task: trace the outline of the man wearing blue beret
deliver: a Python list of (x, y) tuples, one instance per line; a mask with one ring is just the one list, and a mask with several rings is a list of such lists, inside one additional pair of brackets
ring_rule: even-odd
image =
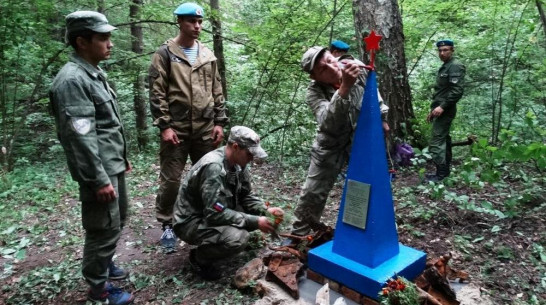
[(450, 166), (452, 155), (451, 138), (449, 134), (451, 125), (457, 111), (456, 104), (461, 98), (464, 92), (464, 86), (465, 66), (453, 57), (454, 48), (454, 44), (452, 40), (441, 40), (436, 43), (439, 54), (439, 58), (444, 62), (437, 74), (436, 83), (431, 105), (431, 111), (427, 117), (427, 121), (432, 123), (432, 133), (429, 145), (429, 150), (436, 168), (436, 174), (426, 174), (427, 180), (436, 182), (442, 180), (450, 174)]
[(329, 49), (332, 55), (337, 58), (346, 54), (347, 54), (350, 47), (348, 44), (340, 40), (333, 40), (331, 44)]
[(167, 254), (175, 251), (176, 238), (172, 230), (173, 207), (178, 193), (181, 178), (188, 156), (194, 165), (205, 154), (215, 149), (224, 137), (223, 128), (228, 122), (219, 72), (217, 66), (217, 60), (212, 51), (198, 41), (204, 16), (204, 9), (196, 3), (183, 3), (174, 10), (180, 30), (176, 37), (165, 42), (154, 54), (149, 70), (150, 106), (155, 126), (160, 129), (160, 183), (156, 199), (156, 218), (162, 225), (163, 233), (159, 241)]

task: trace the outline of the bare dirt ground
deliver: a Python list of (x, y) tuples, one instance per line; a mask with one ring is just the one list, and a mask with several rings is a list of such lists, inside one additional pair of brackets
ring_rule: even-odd
[[(536, 252), (532, 250), (533, 245), (546, 245), (546, 213), (543, 202), (530, 203), (525, 212), (516, 217), (501, 219), (489, 214), (463, 209), (454, 202), (430, 199), (430, 195), (415, 189), (421, 180), (414, 172), (408, 170), (399, 172), (392, 185), (396, 193), (407, 190), (394, 198), (400, 243), (425, 251), (430, 259), (450, 252), (453, 256), (451, 266), (469, 273), (473, 282), (492, 298), (495, 304), (530, 304), (531, 294), (542, 304), (546, 304), (546, 276)], [(251, 304), (258, 298), (250, 291), (239, 292), (231, 286), (231, 277), (237, 268), (256, 255), (264, 243), (260, 233), (254, 234), (254, 240), (246, 251), (224, 268), (225, 278), (214, 282), (206, 282), (191, 272), (188, 263), (189, 245), (181, 244), (176, 253), (164, 255), (157, 242), (162, 232), (154, 217), (154, 195), (133, 196), (131, 218), (118, 245), (116, 261), (119, 265), (131, 271), (130, 280), (118, 281), (119, 285), (135, 292), (136, 297), (135, 304)], [(15, 262), (12, 276), (0, 280), (0, 304), (85, 304), (86, 285), (78, 272), (81, 258), (83, 232), (79, 223), (79, 202), (74, 198), (67, 198), (54, 210), (43, 234), (45, 243), (28, 247), (25, 260)], [(287, 210), (295, 207), (302, 182), (301, 174), (268, 163), (252, 168), (256, 192), (273, 203), (284, 202)], [(60, 266), (71, 261), (71, 279), (41, 301), (13, 302), (15, 296), (21, 293), (21, 289), (16, 289), (42, 268)], [(334, 227), (337, 216), (342, 188), (341, 179), (331, 194), (323, 220)], [(489, 187), (479, 190), (466, 188), (446, 187), (451, 192), (476, 198), (495, 198), (495, 188)], [(155, 185), (155, 181), (145, 181), (133, 186), (133, 193), (139, 194)], [(59, 243), (59, 231), (66, 229), (68, 234), (74, 235), (73, 242)], [(54, 281), (25, 289), (42, 289), (44, 285), (56, 285)], [(31, 224), (34, 220), (30, 214), (27, 221)], [(6, 259), (0, 257), (0, 264), (6, 263)], [(407, 197), (413, 198), (412, 203), (408, 203)]]

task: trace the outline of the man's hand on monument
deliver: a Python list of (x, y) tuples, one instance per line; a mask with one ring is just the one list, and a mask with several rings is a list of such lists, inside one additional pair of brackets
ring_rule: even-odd
[(112, 185), (113, 184), (109, 184), (105, 186), (98, 189), (96, 193), (98, 203), (107, 203), (115, 200), (116, 196), (116, 194), (115, 190)]
[(214, 126), (212, 133), (213, 145), (215, 147), (216, 147), (222, 142), (224, 138), (223, 127), (218, 125)]
[(162, 141), (167, 142), (169, 142), (175, 145), (180, 143), (175, 131), (171, 128), (168, 128), (161, 131), (161, 135)]

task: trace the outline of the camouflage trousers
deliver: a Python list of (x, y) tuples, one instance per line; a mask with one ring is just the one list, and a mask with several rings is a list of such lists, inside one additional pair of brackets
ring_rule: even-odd
[(128, 204), (128, 199), (125, 180), (125, 174), (123, 173), (109, 177), (117, 196), (114, 201), (107, 203), (100, 203), (96, 201), (96, 191), (92, 188), (80, 183), (79, 190), (80, 194), (81, 206), (82, 224), (85, 231), (85, 240), (83, 252), (82, 269), (82, 274), (89, 285), (93, 287), (101, 287), (106, 281), (108, 277), (107, 268), (115, 252), (116, 246), (127, 218)]
[(314, 146), (311, 153), (311, 160), (307, 177), (301, 192), (299, 201), (294, 213), (296, 219), (292, 226), (292, 234), (297, 235), (306, 235), (310, 233), (312, 224), (319, 223), (329, 194), (343, 166), (348, 161), (348, 154), (346, 150), (327, 150)]
[(247, 230), (227, 225), (225, 226), (209, 226), (201, 219), (195, 219), (187, 223), (176, 225), (174, 229), (175, 234), (182, 240), (192, 245), (197, 245), (196, 254), (197, 261), (201, 264), (211, 264), (216, 263), (221, 260), (227, 259), (243, 251), (247, 244), (249, 239), (249, 233)]
[(445, 165), (449, 165), (451, 162), (451, 138), (449, 134), (451, 125), (453, 120), (455, 116), (444, 113), (444, 114), (434, 119), (432, 126), (432, 133), (429, 145), (429, 151), (432, 157), (433, 162), (438, 166)]
[(158, 221), (164, 224), (172, 224), (173, 207), (177, 197), (179, 189), (183, 171), (189, 156), (193, 165), (203, 156), (207, 153), (215, 149), (212, 143), (212, 139), (206, 139), (208, 140), (198, 139), (191, 140), (189, 139), (180, 140), (182, 142), (176, 145), (162, 141), (160, 144), (160, 183), (156, 199), (156, 217)]

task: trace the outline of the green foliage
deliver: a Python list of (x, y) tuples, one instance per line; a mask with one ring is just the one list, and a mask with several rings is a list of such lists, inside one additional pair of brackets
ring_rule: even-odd
[(6, 300), (7, 304), (30, 304), (45, 303), (67, 289), (71, 290), (76, 288), (79, 283), (80, 276), (78, 271), (80, 266), (79, 262), (75, 260), (60, 260), (53, 262), (56, 266), (46, 267), (41, 267), (36, 269), (30, 273), (21, 277), (18, 282), (18, 285), (6, 286), (2, 287), (3, 292), (10, 292), (14, 294)]
[[(460, 101), (452, 132), (455, 142), (475, 134), (479, 141), (470, 148), (455, 148), (455, 172), (445, 181), (396, 191), (400, 197), (399, 208), (409, 209), (409, 216), (427, 221), (445, 217), (442, 204), (452, 204), (458, 209), (499, 220), (523, 217), (530, 211), (539, 211), (544, 208), (544, 172), (546, 165), (545, 127), (546, 50), (543, 29), (532, 1), (462, 1), (414, 0), (400, 2), (404, 25), (405, 47), (416, 119), (412, 122), (417, 146), (414, 170), (424, 176), (424, 166), (430, 159), (427, 144), (431, 126), (424, 120), (428, 113), (436, 72), (440, 64), (433, 44), (437, 39), (449, 37), (456, 41), (456, 54), (467, 66), (467, 76), (464, 99)], [(135, 78), (146, 75), (151, 54), (162, 42), (178, 34), (172, 13), (178, 3), (162, 0), (145, 2), (138, 17), (144, 30), (143, 54), (132, 52), (128, 0), (61, 2), (41, 0), (24, 1), (0, 0), (0, 34), (0, 142), (4, 152), (0, 153), (0, 216), (8, 221), (0, 221), (0, 253), (6, 261), (1, 278), (13, 273), (13, 262), (27, 258), (27, 248), (48, 244), (42, 220), (55, 214), (64, 195), (77, 193), (77, 185), (70, 179), (65, 166), (64, 154), (55, 134), (53, 121), (48, 110), (47, 90), (54, 76), (66, 61), (72, 50), (64, 44), (64, 15), (78, 9), (97, 10), (99, 4), (111, 22), (120, 28), (112, 35), (115, 46), (111, 59), (101, 64), (118, 94), (121, 113), (125, 124), (134, 173), (128, 181), (132, 196), (144, 198), (156, 193), (157, 169), (149, 165), (157, 163), (157, 129), (151, 126), (149, 115), (147, 135), (155, 141), (147, 150), (136, 151), (135, 115), (133, 105)], [(328, 44), (330, 38), (346, 40), (357, 54), (350, 1), (338, 1), (336, 16), (333, 1), (300, 0), (244, 1), (221, 1), (219, 15), (222, 20), (231, 123), (248, 125), (258, 131), (271, 158), (294, 170), (300, 178), (282, 177), (283, 181), (301, 184), (309, 159), (309, 151), (315, 132), (315, 120), (304, 99), (308, 78), (299, 67), (301, 56), (307, 47)], [(39, 268), (35, 277), (31, 274), (21, 277), (22, 285), (36, 285), (37, 289), (2, 287), (16, 294), (9, 302), (20, 305), (57, 295), (53, 282), (66, 289), (74, 289), (69, 274), (78, 274), (71, 259), (56, 268)], [(132, 274), (131, 283), (140, 290), (156, 285), (174, 285), (181, 287), (174, 296), (164, 298), (181, 304), (191, 289), (201, 289), (197, 284), (185, 286), (189, 281), (183, 274), (162, 279), (160, 274)], [(463, 235), (456, 239), (456, 246), (471, 254), (468, 244), (479, 243), (500, 259), (511, 260), (515, 252), (480, 236)], [(71, 247), (81, 245), (81, 234), (69, 234), (78, 228), (76, 208), (65, 221), (59, 221), (55, 229), (59, 236), (56, 246)], [(203, 304), (245, 303), (239, 292), (219, 289), (223, 295), (203, 300)], [(282, 189), (275, 189), (267, 199), (284, 208), (293, 207), (295, 199), (284, 195)], [(544, 263), (544, 244), (534, 240), (529, 250), (538, 265)], [(212, 48), (211, 27), (207, 17), (200, 40)], [(403, 228), (418, 238), (424, 234), (415, 226), (404, 224)], [(133, 212), (140, 213), (149, 202), (135, 200)], [(542, 268), (537, 279), (546, 290), (546, 274)], [(490, 192), (490, 197), (477, 199), (472, 190)], [(504, 227), (496, 224), (487, 233), (499, 235)], [(143, 251), (154, 252), (154, 246), (145, 245)], [(150, 224), (140, 222), (129, 225), (142, 227)], [(208, 2), (199, 1), (208, 12)], [(538, 297), (530, 295), (530, 304)]]
[[(315, 127), (314, 119), (304, 100), (305, 89), (309, 80), (299, 67), (302, 53), (309, 47), (315, 45), (327, 45), (333, 17), (333, 3), (324, 3), (316, 1), (288, 1), (284, 0), (266, 1), (250, 1), (236, 2), (239, 13), (229, 29), (236, 35), (247, 39), (244, 47), (235, 47), (231, 63), (228, 58), (230, 85), (229, 89), (230, 95), (229, 105), (233, 124), (243, 124), (255, 128), (264, 139), (264, 145), (273, 158), (279, 158), (293, 164), (300, 164), (308, 158), (308, 149), (311, 145)], [(342, 11), (334, 18), (340, 20), (334, 28), (334, 38), (342, 38), (350, 41), (354, 34), (351, 24), (345, 20), (352, 20), (349, 1), (338, 2), (337, 9)]]
[[(452, 129), (452, 136), (456, 141), (472, 133), (487, 143), (488, 149), (495, 148), (502, 152), (489, 151), (496, 161), (533, 162), (536, 167), (544, 170), (544, 130), (545, 122), (544, 91), (544, 78), (536, 74), (544, 70), (544, 60), (546, 53), (543, 31), (536, 17), (536, 8), (532, 2), (510, 1), (506, 2), (484, 1), (472, 3), (461, 1), (441, 1), (420, 0), (401, 2), (404, 25), (406, 57), (410, 67), (414, 110), (417, 118), (414, 126), (419, 147), (426, 147), (431, 126), (424, 121), (428, 113), (436, 72), (441, 63), (437, 57), (434, 43), (439, 39), (448, 37), (454, 40), (456, 48), (455, 55), (465, 63), (467, 68), (465, 95), (458, 105), (458, 113)], [(482, 181), (499, 181), (500, 173), (490, 166), (483, 166), (483, 171), (477, 171)], [(475, 179), (475, 175), (469, 172), (468, 179)]]
[[(40, 212), (53, 212), (55, 205), (57, 205), (63, 195), (69, 192), (76, 192), (76, 184), (72, 181), (68, 175), (64, 165), (53, 163), (39, 164), (41, 163), (30, 163), (24, 159), (20, 159), (17, 167), (14, 171), (1, 175), (0, 194), (0, 199), (3, 203), (0, 207), (0, 212), (4, 213), (10, 221), (6, 221), (0, 222), (0, 232), (6, 230), (14, 224), (19, 224), (16, 229), (22, 229), (24, 224), (23, 219), (27, 214), (48, 216)], [(64, 169), (59, 172), (59, 168)]]
[[(533, 255), (537, 260), (537, 262), (546, 263), (546, 250), (542, 245), (535, 243), (533, 243), (531, 249)], [(546, 287), (546, 286), (544, 287), (545, 289)]]

